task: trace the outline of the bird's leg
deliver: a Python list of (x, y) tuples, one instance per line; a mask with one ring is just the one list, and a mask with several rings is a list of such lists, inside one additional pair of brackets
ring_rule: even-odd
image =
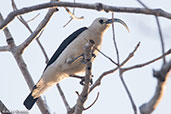
[[(92, 50), (91, 54), (92, 52), (92, 57), (93, 59), (97, 56), (94, 54), (94, 50)], [(81, 63), (86, 64), (84, 56), (83, 55), (83, 60), (82, 58)]]
[[(72, 75), (69, 76), (71, 77), (75, 77), (73, 78), (81, 79), (80, 84), (83, 85), (85, 84), (85, 76)], [(91, 78), (90, 82), (91, 86), (93, 84), (93, 80)], [(92, 76), (93, 78), (93, 75)]]
[(66, 60), (66, 63), (71, 64), (84, 55), (82, 54), (78, 56), (72, 59), (72, 58)]

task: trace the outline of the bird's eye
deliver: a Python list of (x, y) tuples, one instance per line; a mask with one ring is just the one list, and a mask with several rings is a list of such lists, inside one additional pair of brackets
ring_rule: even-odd
[(103, 24), (104, 22), (101, 18), (99, 21), (100, 24)]

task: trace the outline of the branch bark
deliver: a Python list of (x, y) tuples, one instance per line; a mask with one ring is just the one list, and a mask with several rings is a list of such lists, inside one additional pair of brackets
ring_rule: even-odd
[(82, 114), (83, 109), (84, 111), (84, 106), (83, 106), (88, 97), (89, 91), (90, 82), (92, 74), (91, 71), (92, 66), (91, 59), (92, 55), (91, 51), (94, 44), (94, 41), (92, 40), (89, 42), (87, 42), (84, 48), (84, 57), (86, 64), (86, 71), (85, 75), (86, 73), (85, 80), (85, 84), (82, 91), (77, 100), (77, 105), (76, 103), (74, 114)]
[(0, 99), (0, 112), (3, 114), (11, 114), (11, 113), (3, 103)]
[(157, 78), (157, 85), (154, 95), (149, 102), (148, 102), (144, 104), (139, 107), (141, 114), (151, 114), (156, 108), (161, 100), (161, 99), (163, 96), (165, 88), (165, 86), (169, 76), (169, 72), (171, 69), (171, 59), (170, 62), (167, 63), (163, 65), (163, 66), (160, 71), (154, 71), (153, 76)]
[(0, 52), (2, 52), (9, 51), (9, 47), (7, 46), (1, 46), (0, 48)]
[(72, 7), (77, 8), (90, 9), (99, 11), (112, 12), (116, 12), (131, 13), (152, 15), (161, 16), (166, 18), (171, 19), (171, 13), (165, 11), (161, 9), (152, 9), (140, 8), (124, 7), (119, 7), (111, 6), (100, 3), (92, 4), (80, 3), (64, 2), (60, 2), (52, 1), (54, 2), (45, 3), (37, 5), (31, 6), (32, 7), (27, 7), (14, 11), (10, 13), (9, 14), (4, 21), (0, 23), (0, 29), (4, 29), (16, 16), (30, 12), (39, 10), (47, 8), (58, 7)]

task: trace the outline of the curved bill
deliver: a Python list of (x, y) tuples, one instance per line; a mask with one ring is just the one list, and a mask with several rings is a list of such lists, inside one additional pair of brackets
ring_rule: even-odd
[(106, 22), (106, 24), (111, 24), (109, 23), (117, 22), (123, 25), (127, 30), (129, 33), (129, 29), (126, 23), (120, 19), (116, 18), (112, 19), (108, 19)]

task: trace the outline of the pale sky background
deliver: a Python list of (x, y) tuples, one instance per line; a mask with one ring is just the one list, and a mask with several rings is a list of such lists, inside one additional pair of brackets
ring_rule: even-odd
[[(115, 13), (115, 17), (119, 18), (125, 21), (129, 27), (131, 33), (128, 33), (124, 27), (119, 24), (115, 24), (115, 32), (120, 55), (121, 61), (125, 59), (139, 41), (141, 42), (140, 47), (133, 58), (125, 66), (129, 66), (145, 62), (161, 55), (161, 46), (156, 22), (154, 16), (125, 13)], [(132, 114), (133, 112), (130, 102), (117, 73), (114, 73), (104, 78), (100, 87), (98, 87), (90, 94), (85, 106), (89, 106), (93, 102), (96, 97), (97, 92), (101, 92), (98, 100), (94, 106), (84, 112), (84, 114)], [(0, 52), (0, 99), (11, 111), (18, 110), (25, 111), (26, 109), (23, 105), (23, 101), (30, 92), (21, 72), (16, 63), (11, 53), (7, 52)], [(63, 40), (74, 31), (84, 26), (89, 26), (96, 17), (106, 17), (111, 18), (111, 13), (99, 12), (92, 10), (76, 9), (76, 16), (85, 16), (84, 20), (78, 21), (74, 20), (63, 29), (63, 25), (71, 18), (63, 8), (59, 8), (59, 12), (55, 13), (45, 29), (45, 30), (40, 39), (49, 57), (50, 58)], [(152, 75), (152, 68), (157, 70), (161, 68), (162, 61), (161, 60), (146, 67), (126, 72), (124, 78), (135, 101), (137, 108), (149, 100), (153, 96), (156, 85), (156, 79)], [(37, 82), (40, 77), (45, 66), (46, 66), (44, 57), (36, 41), (33, 41), (29, 47), (25, 50), (23, 57), (35, 83)], [(60, 96), (55, 86), (46, 91), (42, 96), (46, 96), (47, 103), (51, 112), (55, 112), (57, 114), (66, 114), (66, 109)], [(60, 83), (68, 101), (71, 107), (75, 104), (77, 97), (75, 91), (81, 91), (83, 87), (79, 85), (79, 80), (69, 78), (64, 80)], [(8, 26), (8, 27), (17, 45), (22, 43), (30, 34), (26, 28), (15, 18)], [(171, 114), (171, 81), (169, 77), (164, 95), (161, 102), (153, 114)], [(105, 71), (115, 67), (111, 62), (99, 54), (93, 64), (94, 81)], [(77, 2), (90, 3), (94, 3), (101, 2), (110, 5), (116, 6), (139, 7), (143, 7), (134, 0), (77, 0)], [(116, 61), (115, 49), (114, 49), (112, 37), (112, 30), (111, 28), (105, 33), (102, 47), (102, 51), (111, 57)], [(160, 21), (165, 43), (165, 49), (168, 50), (171, 46), (171, 36), (170, 32), (171, 28), (171, 21), (168, 19), (159, 17)], [(161, 8), (166, 11), (171, 13), (170, 0), (143, 0), (145, 4), (151, 8)], [(47, 9), (23, 15), (27, 21), (39, 13), (41, 14), (33, 21), (29, 23), (33, 31), (34, 30), (47, 12)], [(21, 8), (42, 3), (48, 2), (48, 0), (15, 0), (18, 8)], [(0, 11), (5, 18), (12, 10), (11, 3), (10, 0), (0, 0)], [(0, 31), (0, 46), (6, 45), (5, 37), (2, 31)], [(37, 114), (40, 112), (36, 104), (29, 113), (32, 114)], [(171, 56), (167, 56), (168, 61), (171, 57)]]

